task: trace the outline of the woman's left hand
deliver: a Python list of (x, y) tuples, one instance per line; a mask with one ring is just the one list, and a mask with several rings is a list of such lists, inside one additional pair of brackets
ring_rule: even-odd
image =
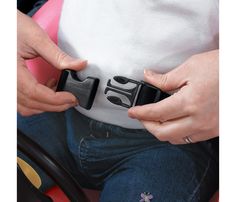
[(149, 104), (141, 106), (135, 106), (128, 111), (130, 117), (135, 118), (141, 121), (146, 129), (161, 141), (168, 141), (173, 144), (178, 144), (193, 143), (210, 139), (218, 136), (219, 132), (219, 53), (218, 49), (213, 51), (207, 52), (190, 57), (188, 60), (178, 67), (171, 71), (165, 74), (158, 74), (148, 70), (144, 71), (145, 80), (155, 86), (158, 87), (164, 91), (176, 91), (173, 95), (157, 103)]

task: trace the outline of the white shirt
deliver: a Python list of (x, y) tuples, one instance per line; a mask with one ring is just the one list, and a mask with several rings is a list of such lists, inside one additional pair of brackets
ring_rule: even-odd
[(86, 110), (80, 107), (75, 108), (82, 113), (91, 118), (104, 122), (128, 128), (143, 128), (140, 122), (132, 119), (128, 117), (127, 109), (110, 103), (106, 98), (104, 91), (107, 81), (117, 75), (119, 75), (138, 80), (143, 80), (143, 69), (148, 68), (160, 73), (166, 73), (179, 65), (192, 55), (218, 48), (218, 0), (108, 0), (64, 0), (59, 26), (58, 41), (59, 46), (67, 53), (73, 56), (88, 60), (88, 65), (86, 69), (78, 73), (81, 79), (91, 76), (100, 78), (100, 82), (93, 106), (91, 110)]

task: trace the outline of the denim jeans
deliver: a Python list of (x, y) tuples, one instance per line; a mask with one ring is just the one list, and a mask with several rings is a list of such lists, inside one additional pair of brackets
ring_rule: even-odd
[[(203, 142), (193, 144), (181, 145), (172, 145), (167, 142), (161, 142), (144, 129), (128, 129), (104, 123), (85, 117), (74, 109), (70, 109), (63, 113), (45, 113), (29, 117), (23, 117), (18, 114), (18, 128), (36, 141), (69, 171), (79, 182), (83, 187), (101, 190), (100, 202), (130, 202), (149, 201), (153, 202), (196, 201), (208, 201), (213, 194), (218, 188), (218, 138)], [(42, 190), (53, 184), (43, 172), (36, 168), (42, 177), (43, 183)]]

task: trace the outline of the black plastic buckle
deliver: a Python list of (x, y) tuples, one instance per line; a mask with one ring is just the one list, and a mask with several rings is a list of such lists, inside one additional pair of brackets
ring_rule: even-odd
[(143, 105), (157, 102), (166, 98), (170, 96), (170, 95), (164, 92), (158, 88), (143, 81), (137, 81), (121, 76), (116, 76), (112, 78), (118, 83), (121, 84), (126, 84), (131, 83), (135, 84), (135, 87), (128, 89), (123, 88), (111, 84), (111, 79), (108, 80), (107, 85), (107, 86), (104, 93), (107, 94), (109, 90), (110, 91), (120, 94), (128, 98), (129, 102), (129, 103), (122, 102), (121, 98), (116, 96), (107, 96), (107, 99), (113, 104), (128, 108), (139, 105)]
[(79, 103), (80, 106), (88, 110), (91, 109), (97, 90), (99, 82), (98, 78), (91, 77), (87, 77), (85, 80), (81, 81), (78, 77), (75, 70), (63, 70), (60, 77), (56, 91), (66, 91), (70, 92), (78, 99)]

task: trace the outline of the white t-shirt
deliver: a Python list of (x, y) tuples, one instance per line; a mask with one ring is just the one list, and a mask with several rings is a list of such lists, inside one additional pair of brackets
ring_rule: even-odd
[(79, 73), (81, 80), (89, 76), (98, 77), (100, 82), (93, 106), (91, 110), (86, 110), (80, 107), (75, 108), (82, 113), (91, 118), (108, 123), (128, 128), (143, 128), (140, 122), (129, 118), (127, 113), (127, 109), (110, 103), (106, 98), (104, 91), (107, 81), (117, 75), (123, 76), (137, 80), (143, 80), (143, 70), (146, 68), (162, 73), (168, 72), (182, 63), (193, 54), (204, 52), (218, 48), (218, 0), (111, 0), (64, 0), (61, 17), (59, 25), (58, 44), (64, 51), (73, 56), (88, 60), (88, 64), (87, 68)]

